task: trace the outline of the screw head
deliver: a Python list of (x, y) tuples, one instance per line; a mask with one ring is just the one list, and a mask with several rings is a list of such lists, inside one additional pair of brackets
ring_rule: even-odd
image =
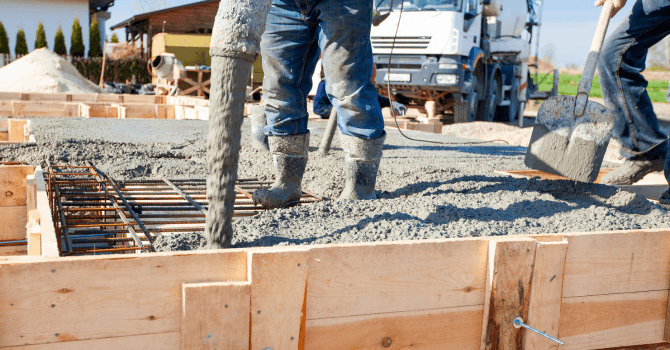
[(385, 347), (390, 347), (392, 343), (392, 339), (390, 337), (386, 337), (382, 339), (382, 346)]

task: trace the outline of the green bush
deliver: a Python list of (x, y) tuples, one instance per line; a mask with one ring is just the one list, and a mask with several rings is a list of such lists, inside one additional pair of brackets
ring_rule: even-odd
[(36, 33), (35, 50), (42, 48), (48, 48), (48, 45), (44, 28), (43, 23), (40, 22)]
[(70, 55), (74, 57), (85, 57), (85, 47), (83, 41), (82, 29), (79, 23), (79, 19), (75, 19), (73, 23), (71, 40)]
[[(152, 78), (147, 69), (148, 60), (135, 57), (131, 58), (114, 60), (106, 59), (104, 82), (124, 83), (131, 80), (134, 74), (138, 84), (144, 84), (151, 83)], [(79, 72), (97, 85), (100, 80), (102, 65), (102, 58), (73, 58), (72, 63)]]
[(112, 37), (111, 38), (111, 43), (118, 43), (119, 41), (117, 36), (116, 33), (113, 33)]
[(24, 31), (20, 29), (17, 34), (17, 38), (15, 48), (15, 55), (24, 55), (28, 54), (28, 49)]
[(100, 42), (101, 42), (101, 37), (98, 22), (96, 17), (92, 23), (90, 27), (89, 36), (89, 57), (92, 58), (98, 57), (102, 57), (103, 54)]
[(10, 54), (10, 51), (8, 37), (4, 27), (0, 21), (0, 54)]
[(59, 24), (55, 39), (54, 50), (55, 53), (62, 56), (66, 56), (67, 54), (67, 48), (66, 48), (64, 35), (60, 26)]

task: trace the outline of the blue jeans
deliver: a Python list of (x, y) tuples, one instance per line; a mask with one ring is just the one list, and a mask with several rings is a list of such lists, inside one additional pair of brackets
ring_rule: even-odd
[(607, 107), (612, 110), (616, 118), (613, 135), (623, 146), (622, 155), (630, 159), (642, 158), (651, 159), (666, 158), (665, 170), (667, 179), (670, 175), (670, 157), (666, 157), (668, 150), (668, 137), (659, 128), (657, 117), (653, 110), (652, 104), (646, 89), (648, 83), (641, 74), (644, 69), (649, 48), (660, 41), (670, 33), (670, 0), (636, 0), (632, 10), (607, 40), (602, 51), (598, 69), (603, 96)]
[(321, 51), (326, 84), (326, 92), (338, 116), (338, 125), (343, 134), (366, 139), (376, 139), (384, 134), (384, 123), (379, 104), (377, 91), (371, 80), (373, 62), (370, 39), (372, 0), (273, 0), (273, 4), (267, 19), (266, 29), (261, 42), (264, 75), (263, 88), (267, 125), (265, 129), (266, 135), (291, 135), (307, 133), (308, 112), (306, 106), (306, 98), (312, 86), (312, 76)]

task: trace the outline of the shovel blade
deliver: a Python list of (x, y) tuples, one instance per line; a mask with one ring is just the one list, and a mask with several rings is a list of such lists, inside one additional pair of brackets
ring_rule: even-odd
[(531, 137), (524, 163), (530, 168), (566, 177), (580, 182), (592, 182), (596, 180), (609, 142), (612, 129), (614, 125), (614, 117), (607, 108), (598, 103), (589, 101), (582, 117), (574, 116), (574, 111), (576, 98), (571, 96), (558, 96), (548, 99), (541, 105)]

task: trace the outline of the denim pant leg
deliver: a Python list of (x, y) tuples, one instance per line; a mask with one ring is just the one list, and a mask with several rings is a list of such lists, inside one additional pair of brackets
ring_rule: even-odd
[(318, 13), (319, 25), (318, 32), (326, 84), (326, 91), (333, 106), (337, 110), (338, 126), (343, 134), (364, 139), (375, 139), (384, 135), (384, 121), (378, 101), (378, 94), (374, 85), (371, 81), (373, 63), (370, 36), (372, 12), (372, 1), (358, 0), (323, 0), (315, 8)]
[(278, 136), (287, 135), (304, 134), (308, 132), (307, 128), (308, 114), (306, 106), (306, 98), (312, 86), (312, 75), (319, 57), (319, 48), (316, 36), (316, 23), (311, 21), (304, 16), (297, 1), (293, 0), (273, 0), (272, 6), (267, 19), (266, 29), (262, 37), (261, 45), (262, 61), (264, 73), (263, 90), (267, 123), (265, 130), (266, 135), (274, 135)]
[(660, 131), (656, 115), (653, 110), (652, 104), (646, 89), (648, 83), (640, 73), (644, 69), (649, 48), (670, 34), (670, 0), (636, 0), (632, 10), (608, 39), (603, 48), (598, 68), (601, 86), (606, 105), (614, 114), (616, 118), (613, 135), (623, 145), (622, 154), (630, 159), (640, 155), (646, 158), (664, 156), (667, 148), (667, 136)]

